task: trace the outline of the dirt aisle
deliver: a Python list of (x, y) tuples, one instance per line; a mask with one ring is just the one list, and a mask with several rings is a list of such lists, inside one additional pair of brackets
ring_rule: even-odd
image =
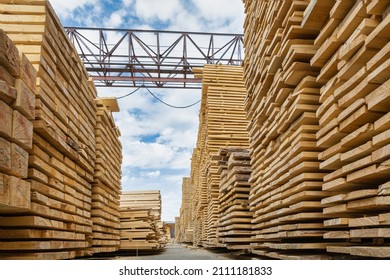
[(199, 248), (190, 248), (186, 247), (176, 244), (168, 244), (166, 248), (161, 252), (156, 254), (150, 255), (128, 256), (120, 256), (116, 259), (125, 260), (129, 259), (138, 260), (221, 260), (238, 259), (242, 259), (242, 258), (232, 255), (215, 251), (212, 251)]

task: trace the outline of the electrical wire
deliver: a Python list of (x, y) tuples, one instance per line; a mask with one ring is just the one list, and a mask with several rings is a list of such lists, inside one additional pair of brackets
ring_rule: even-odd
[(172, 108), (179, 109), (186, 109), (194, 106), (201, 102), (201, 100), (199, 100), (196, 102), (192, 104), (185, 106), (176, 106), (169, 104), (165, 102), (159, 98), (149, 90), (150, 89), (146, 87), (146, 90), (157, 100), (161, 103)]
[(127, 94), (116, 98), (117, 99), (121, 99), (129, 96), (133, 94), (139, 90), (142, 86), (139, 87), (133, 91)]
[(186, 109), (194, 106), (201, 102), (201, 100), (199, 100), (196, 102), (186, 106), (177, 106), (170, 104), (167, 103), (158, 97), (153, 93), (149, 90), (149, 88), (143, 85), (137, 88), (133, 91), (129, 93), (119, 97), (116, 98), (118, 99), (122, 99), (132, 95), (142, 88), (144, 88), (157, 100), (161, 103), (172, 108), (179, 109)]

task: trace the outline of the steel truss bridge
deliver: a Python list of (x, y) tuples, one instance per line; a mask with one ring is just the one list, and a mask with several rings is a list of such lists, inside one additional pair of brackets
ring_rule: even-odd
[(96, 86), (133, 87), (166, 88), (201, 88), (201, 80), (194, 76), (193, 69), (208, 64), (241, 65), (243, 60), (243, 34), (235, 34), (147, 30), (65, 27), (66, 32), (76, 49), (87, 70), (92, 77)]

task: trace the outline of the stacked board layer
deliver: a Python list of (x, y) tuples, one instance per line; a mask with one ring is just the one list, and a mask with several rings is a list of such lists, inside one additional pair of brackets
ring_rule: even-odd
[(198, 174), (192, 174), (192, 179), (195, 183), (194, 220), (195, 235), (194, 233), (194, 244), (206, 247), (217, 247), (217, 241), (218, 206), (219, 184), (218, 163), (219, 157), (218, 152), (220, 147), (236, 147), (249, 148), (249, 142), (248, 135), (246, 131), (247, 121), (243, 105), (246, 94), (242, 73), (242, 67), (237, 66), (205, 65), (205, 67), (197, 72), (196, 76), (202, 79), (203, 84), (202, 89), (202, 102), (200, 112), (200, 121), (197, 146), (192, 157), (192, 166), (196, 168)]
[(248, 127), (251, 138), (252, 167), (250, 204), (254, 214), (253, 222), (256, 233), (252, 252), (270, 257), (288, 259), (367, 257), (383, 258), (390, 257), (388, 243), (389, 221), (388, 217), (389, 145), (389, 51), (390, 1), (256, 1), (246, 0), (245, 5), (246, 12), (245, 33), (246, 56), (244, 70), (248, 91), (246, 106), (251, 123)]
[(125, 191), (120, 196), (120, 251), (145, 251), (161, 249), (166, 241), (163, 231), (163, 226), (161, 223), (161, 196), (160, 191)]
[[(28, 150), (32, 149), (33, 135), (33, 124), (32, 122), (35, 117), (35, 95), (36, 89), (35, 85), (36, 71), (27, 59), (25, 55), (18, 50), (3, 30), (0, 30), (0, 213), (15, 213), (25, 211), (31, 208), (30, 194), (31, 184), (27, 179), (28, 175)], [(0, 250), (4, 246), (0, 245)]]
[(121, 190), (121, 177), (122, 147), (119, 139), (120, 133), (113, 118), (112, 112), (118, 112), (119, 108), (116, 99), (112, 98), (105, 98), (101, 99), (96, 99), (97, 109), (97, 125), (95, 129), (96, 141), (96, 161), (94, 177), (94, 181), (92, 185), (92, 209), (93, 233), (92, 248), (94, 253), (111, 252), (119, 250), (120, 242), (120, 224), (119, 197)]
[(193, 193), (194, 189), (189, 177), (184, 177), (182, 184), (182, 201), (180, 211), (180, 217), (178, 221), (179, 227), (175, 229), (176, 243), (193, 243), (193, 232), (194, 234), (193, 225), (193, 219), (192, 215), (193, 203)]
[(221, 148), (219, 152), (220, 158), (218, 172), (220, 174), (219, 203), (219, 212), (218, 229), (217, 233), (219, 246), (224, 247), (230, 250), (243, 250), (250, 253), (250, 245), (252, 241), (252, 226), (251, 222), (254, 214), (250, 211), (248, 201), (251, 186), (249, 182), (251, 171), (249, 151), (244, 149), (230, 148)]
[[(43, 0), (33, 1), (5, 1), (0, 2), (0, 24), (20, 53), (24, 53), (25, 57), (21, 56), (21, 67), (25, 73), (23, 78), (12, 72), (8, 75), (2, 68), (0, 80), (10, 86), (24, 90), (26, 97), (22, 100), (17, 100), (20, 116), (15, 113), (15, 124), (19, 122), (17, 132), (18, 145), (27, 152), (27, 164), (19, 156), (18, 165), (14, 172), (20, 170), (26, 172), (20, 176), (15, 173), (15, 177), (25, 178), (32, 189), (25, 200), (31, 202), (29, 209), (12, 213), (0, 209), (1, 245), (0, 259), (66, 259), (93, 254), (91, 247), (100, 238), (96, 234), (93, 242), (93, 226), (92, 213), (96, 216), (98, 204), (92, 210), (92, 184), (99, 175), (95, 177), (96, 149), (95, 131), (97, 127), (96, 90), (73, 46), (68, 39), (60, 23), (48, 1)], [(1, 57), (12, 58), (16, 54), (1, 50)], [(28, 187), (20, 182), (20, 191)], [(12, 77), (22, 80), (28, 78), (23, 84)], [(32, 63), (32, 69), (27, 62)]]
[(246, 53), (244, 71), (248, 92), (245, 108), (251, 121), (248, 129), (250, 136), (252, 174), (250, 180), (252, 187), (249, 200), (250, 208), (254, 213), (252, 222), (255, 235), (252, 245), (252, 253), (269, 257), (298, 259), (305, 258), (320, 258), (325, 255), (328, 244), (323, 238), (325, 217), (322, 211), (321, 200), (329, 194), (322, 190), (322, 181), (326, 171), (321, 171), (318, 156), (322, 149), (317, 146), (316, 135), (320, 128), (316, 112), (320, 105), (320, 90), (321, 84), (316, 81), (321, 69), (309, 63), (319, 48), (313, 44), (318, 30), (303, 25), (304, 13), (310, 1), (244, 1), (247, 16), (245, 23), (245, 41)]
[[(319, 156), (321, 170), (328, 173), (324, 178), (323, 193), (330, 193), (322, 200), (323, 212), (326, 217), (324, 223), (326, 231), (323, 237), (329, 242), (338, 242), (326, 248), (329, 253), (340, 253), (360, 257), (369, 257), (386, 258), (390, 257), (390, 213), (389, 209), (390, 203), (389, 189), (390, 175), (390, 124), (390, 1), (332, 1), (327, 10), (320, 10), (327, 13), (322, 24), (321, 30), (314, 43), (318, 50), (310, 62), (313, 67), (321, 67), (321, 72), (317, 79), (322, 85), (320, 92), (320, 106), (317, 112), (321, 129), (317, 134), (317, 146), (325, 150)], [(311, 1), (312, 13), (307, 12), (307, 17), (316, 17), (315, 11), (320, 9), (315, 1)]]

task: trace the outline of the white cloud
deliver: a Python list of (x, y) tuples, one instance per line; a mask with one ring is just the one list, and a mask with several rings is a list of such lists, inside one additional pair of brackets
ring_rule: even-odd
[(235, 18), (236, 16), (240, 17), (240, 11), (242, 11), (242, 18), (244, 14), (243, 4), (242, 1), (232, 0), (212, 0), (214, 1), (206, 0), (192, 0), (193, 4), (198, 10), (198, 14), (209, 21), (218, 20), (223, 21), (227, 19)]
[(76, 9), (84, 6), (88, 4), (93, 4), (97, 6), (101, 1), (95, 0), (65, 0), (67, 1), (59, 0), (49, 0), (52, 5), (55, 11), (61, 16), (67, 17), (71, 16), (71, 12)]
[(115, 28), (119, 27), (121, 26), (123, 22), (123, 18), (126, 16), (126, 12), (124, 10), (120, 10), (111, 14), (110, 16), (107, 24), (106, 27)]
[(145, 20), (155, 20), (166, 21), (171, 19), (179, 12), (183, 9), (179, 0), (136, 0), (135, 6), (136, 14), (141, 18)]
[(123, 4), (126, 6), (131, 6), (134, 2), (134, 0), (123, 0)]
[(153, 178), (160, 177), (161, 173), (160, 170), (156, 170), (158, 171), (145, 172), (141, 172), (141, 175), (144, 176), (151, 178)]

